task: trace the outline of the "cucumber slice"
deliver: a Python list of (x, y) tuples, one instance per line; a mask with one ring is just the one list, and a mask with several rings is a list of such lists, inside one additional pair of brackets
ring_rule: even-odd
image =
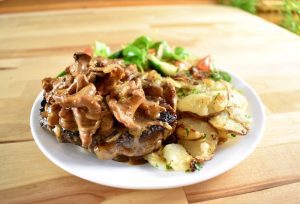
[(153, 55), (148, 55), (148, 58), (151, 66), (155, 69), (162, 74), (166, 76), (173, 76), (177, 74), (178, 70), (178, 68), (170, 63), (164, 62), (160, 60), (156, 57)]

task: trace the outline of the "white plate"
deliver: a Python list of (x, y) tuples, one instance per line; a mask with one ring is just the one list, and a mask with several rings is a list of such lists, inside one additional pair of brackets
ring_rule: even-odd
[(245, 82), (230, 72), (233, 79), (233, 83), (236, 88), (242, 91), (248, 100), (253, 121), (250, 132), (245, 136), (234, 139), (232, 141), (220, 146), (212, 160), (205, 163), (201, 171), (191, 173), (168, 171), (162, 171), (150, 166), (149, 164), (135, 166), (131, 166), (125, 163), (121, 163), (113, 161), (106, 161), (98, 160), (95, 155), (91, 154), (77, 146), (72, 144), (62, 144), (57, 142), (55, 137), (39, 126), (39, 113), (40, 103), (42, 99), (42, 93), (39, 94), (33, 105), (30, 118), (30, 125), (34, 139), (41, 151), (54, 163), (61, 168), (70, 173), (84, 179), (100, 184), (115, 187), (131, 189), (158, 189), (178, 187), (189, 185), (207, 180), (223, 173), (234, 167), (247, 157), (255, 148), (259, 142), (263, 134), (265, 119), (264, 109), (261, 101), (253, 89)]

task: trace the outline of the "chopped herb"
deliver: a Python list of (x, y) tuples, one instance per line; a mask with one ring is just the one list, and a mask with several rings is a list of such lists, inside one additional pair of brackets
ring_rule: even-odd
[(236, 137), (236, 135), (231, 133), (231, 135), (230, 133), (231, 137)]
[(167, 165), (166, 163), (166, 168), (167, 170), (171, 170), (172, 168), (170, 163), (168, 163)]
[(185, 75), (187, 76), (191, 76), (191, 74), (189, 70), (184, 70)]
[(190, 94), (198, 94), (202, 92), (201, 90), (196, 89), (192, 89), (190, 92)]
[(185, 128), (186, 135), (188, 138), (190, 131), (190, 129), (189, 128)]
[(214, 100), (216, 100), (221, 94), (219, 91), (216, 96), (215, 95)]
[(207, 136), (207, 135), (205, 132), (204, 135), (202, 137), (204, 140)]
[(66, 74), (65, 70), (64, 70), (57, 75), (57, 78), (60, 77), (67, 75)]
[(185, 172), (191, 172), (191, 169), (186, 169)]
[(199, 171), (204, 167), (199, 163), (195, 163), (194, 165), (196, 170)]
[(221, 80), (221, 76), (220, 76), (219, 72), (213, 71), (210, 76), (213, 80), (217, 81)]
[(245, 117), (249, 119), (253, 118), (250, 116), (251, 115), (245, 114)]
[(181, 88), (177, 90), (177, 96), (179, 97), (183, 97), (193, 94), (197, 94), (202, 93), (202, 90), (196, 89), (191, 89)]
[(189, 90), (188, 89), (180, 88), (180, 90), (179, 88), (177, 92), (176, 92), (178, 97), (184, 97), (188, 95), (189, 95)]

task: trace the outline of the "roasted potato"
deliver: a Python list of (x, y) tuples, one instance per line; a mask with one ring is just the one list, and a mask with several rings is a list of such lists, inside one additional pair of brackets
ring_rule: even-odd
[(166, 160), (167, 161), (167, 165), (171, 167), (173, 169), (177, 171), (185, 171), (190, 170), (190, 166), (192, 159), (193, 159), (191, 155), (188, 154), (186, 150), (182, 145), (178, 144), (169, 144), (165, 146), (163, 150), (163, 156)]
[(200, 119), (194, 118), (183, 118), (179, 120), (178, 119), (177, 127), (175, 131), (179, 139), (188, 140), (195, 140), (199, 139), (204, 138), (208, 135), (212, 135), (216, 136), (217, 134), (216, 130), (208, 123)]
[(163, 170), (167, 170), (167, 165), (166, 161), (159, 153), (155, 152), (149, 154), (145, 156), (144, 155), (144, 159), (148, 161), (150, 165), (151, 165), (159, 169)]
[(177, 109), (182, 112), (189, 112), (194, 113), (202, 117), (206, 117), (217, 113), (223, 111), (226, 107), (228, 103), (228, 95), (227, 91), (212, 91), (214, 92), (209, 92), (192, 94), (179, 98), (178, 99)]
[(247, 132), (247, 128), (245, 127), (239, 122), (231, 118), (228, 112), (226, 111), (222, 111), (222, 112), (215, 116), (209, 119), (209, 123), (213, 126), (219, 130), (223, 130), (228, 131), (232, 133), (243, 135), (245, 135)]
[(212, 135), (206, 135), (206, 137), (201, 139), (195, 140), (179, 140), (179, 142), (187, 151), (190, 154), (198, 161), (200, 162), (210, 160), (213, 156), (216, 150), (218, 143), (218, 136), (214, 134), (210, 134)]
[(229, 100), (229, 96), (230, 86), (227, 82), (221, 81), (214, 81), (210, 79), (205, 79), (198, 85), (188, 88), (193, 91), (186, 91), (186, 93), (181, 94), (182, 96), (178, 98), (178, 104), (177, 109), (182, 112), (190, 112), (198, 115), (202, 117), (207, 117), (215, 114), (222, 111), (227, 107)]
[(242, 111), (247, 111), (248, 103), (246, 98), (238, 91), (234, 89), (230, 89), (229, 92), (229, 100), (228, 107), (233, 107), (238, 108)]
[(252, 121), (252, 117), (246, 113), (246, 112), (239, 108), (233, 107), (228, 107), (227, 110), (229, 114), (230, 118), (231, 118), (239, 123), (248, 130), (250, 127)]

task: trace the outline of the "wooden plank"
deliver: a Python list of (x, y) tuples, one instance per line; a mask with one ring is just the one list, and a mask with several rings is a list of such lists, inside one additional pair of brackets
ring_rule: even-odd
[(299, 203), (300, 197), (300, 182), (296, 183), (282, 186), (254, 192), (240, 195), (222, 198), (203, 202), (198, 202), (194, 204), (214, 204), (233, 203), (237, 203), (250, 204), (257, 203), (261, 204), (266, 203), (270, 203), (270, 201), (274, 204), (280, 204), (284, 203), (295, 204)]
[(137, 191), (113, 188), (99, 185), (71, 176), (67, 176), (61, 178), (53, 179), (40, 182), (12, 188), (6, 190), (0, 191), (0, 196), (5, 203), (101, 203), (120, 203), (120, 201), (125, 204), (154, 203), (152, 202), (160, 203), (181, 204), (187, 203), (184, 191), (180, 188), (165, 190)]
[(59, 178), (68, 175), (68, 174), (56, 166), (42, 154), (34, 142), (30, 141), (28, 142), (11, 143), (5, 144), (0, 144), (1, 153), (0, 162), (1, 166), (0, 171), (0, 191), (9, 188), (47, 180)]
[(19, 0), (2, 0), (0, 3), (0, 13), (23, 12), (41, 11), (52, 10), (64, 10), (68, 9), (89, 8), (106, 7), (121, 6), (125, 6), (148, 5), (159, 5), (194, 4), (214, 4), (218, 1), (214, 0), (171, 0), (173, 1), (167, 0), (163, 1), (155, 0), (145, 0), (141, 1), (137, 0), (116, 0), (112, 1), (98, 0), (87, 0), (83, 1), (77, 0), (54, 0), (50, 1), (44, 0), (29, 0), (25, 1)]

